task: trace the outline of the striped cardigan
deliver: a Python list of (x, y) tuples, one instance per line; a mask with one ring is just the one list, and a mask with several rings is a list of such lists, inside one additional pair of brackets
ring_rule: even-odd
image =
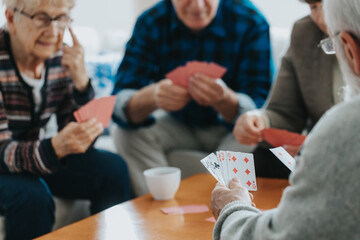
[(0, 173), (13, 172), (22, 172), (24, 171), (39, 175), (44, 174), (50, 174), (60, 166), (60, 162), (57, 157), (51, 143), (51, 139), (42, 139), (41, 133), (52, 114), (56, 114), (58, 129), (62, 129), (68, 122), (74, 120), (72, 112), (94, 97), (94, 92), (92, 87), (90, 86), (88, 91), (81, 93), (75, 90), (67, 70), (61, 66), (61, 61), (62, 53), (58, 52), (46, 61), (46, 68), (45, 83), (41, 90), (42, 100), (40, 110), (36, 114), (33, 98), (32, 89), (21, 77), (11, 52), (10, 39), (9, 34), (0, 28)]

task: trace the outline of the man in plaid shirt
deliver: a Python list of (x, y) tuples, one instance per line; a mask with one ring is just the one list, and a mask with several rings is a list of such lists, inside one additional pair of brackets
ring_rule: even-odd
[[(263, 16), (249, 0), (164, 0), (145, 12), (138, 18), (133, 34), (126, 47), (126, 52), (117, 74), (117, 82), (113, 93), (118, 95), (113, 118), (117, 125), (112, 131), (118, 152), (126, 159), (129, 167), (135, 194), (141, 195), (147, 192), (142, 173), (146, 168), (169, 165), (167, 153), (177, 150), (186, 150), (190, 152), (187, 156), (191, 170), (200, 171), (200, 157), (218, 149), (238, 151), (242, 150), (231, 133), (233, 122), (239, 114), (262, 106), (268, 94), (272, 79), (273, 71), (269, 35), (269, 25)], [(214, 62), (227, 68), (227, 72), (222, 79), (215, 79), (203, 74), (197, 73), (190, 77), (188, 88), (175, 85), (164, 76), (175, 68), (191, 60)]]

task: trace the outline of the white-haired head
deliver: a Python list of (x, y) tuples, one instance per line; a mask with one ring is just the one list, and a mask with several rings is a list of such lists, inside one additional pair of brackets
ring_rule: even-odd
[[(71, 9), (75, 6), (75, 0), (2, 0), (2, 4), (8, 9), (14, 10), (15, 8), (20, 11), (26, 9), (35, 9), (42, 4), (47, 4), (55, 6), (64, 7)], [(7, 30), (8, 28), (7, 23), (6, 23), (1, 27)]]
[(330, 36), (336, 36), (333, 39), (335, 46), (341, 69), (343, 73), (344, 78), (346, 85), (344, 88), (344, 99), (348, 100), (360, 94), (360, 77), (356, 75), (351, 67), (350, 67), (346, 58), (344, 50), (338, 33), (343, 32), (347, 32), (356, 38), (360, 40), (360, 0), (323, 0), (323, 7), (325, 16), (325, 20), (327, 25)]
[(75, 0), (2, 0), (3, 5), (7, 8), (13, 9), (16, 8), (20, 10), (22, 10), (25, 8), (33, 9), (42, 4), (46, 3), (51, 5), (60, 6), (64, 6), (69, 8), (69, 9), (73, 8), (75, 4)]

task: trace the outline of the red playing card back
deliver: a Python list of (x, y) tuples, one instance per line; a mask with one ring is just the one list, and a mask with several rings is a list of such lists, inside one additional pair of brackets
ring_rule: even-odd
[(262, 130), (262, 135), (263, 139), (273, 146), (275, 147), (279, 147), (284, 145), (288, 145), (299, 146), (303, 143), (306, 137), (307, 136), (296, 133), (290, 132), (286, 130), (270, 128), (269, 128)]

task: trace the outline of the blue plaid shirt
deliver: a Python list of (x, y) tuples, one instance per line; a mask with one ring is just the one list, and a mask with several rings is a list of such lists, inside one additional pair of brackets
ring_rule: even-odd
[[(187, 61), (196, 60), (201, 61), (214, 62), (226, 67), (227, 71), (223, 78), (228, 87), (238, 93), (239, 99), (239, 113), (262, 106), (268, 94), (272, 82), (273, 70), (273, 64), (271, 55), (269, 35), (269, 26), (266, 20), (249, 0), (220, 0), (219, 6), (216, 17), (206, 28), (197, 33), (193, 33), (178, 19), (170, 0), (160, 2), (156, 5), (142, 14), (138, 19), (131, 38), (127, 44), (124, 58), (118, 69), (117, 80), (113, 94), (118, 94), (116, 106), (114, 111), (113, 120), (122, 127), (139, 127), (128, 124), (123, 110), (128, 100), (136, 90), (165, 78), (165, 74), (180, 65), (185, 65)], [(179, 111), (170, 112), (176, 119), (190, 126), (203, 126), (216, 125), (222, 122), (220, 115), (212, 108), (198, 105), (195, 101), (190, 101), (186, 107)], [(143, 125), (151, 124), (155, 119), (151, 116)]]

